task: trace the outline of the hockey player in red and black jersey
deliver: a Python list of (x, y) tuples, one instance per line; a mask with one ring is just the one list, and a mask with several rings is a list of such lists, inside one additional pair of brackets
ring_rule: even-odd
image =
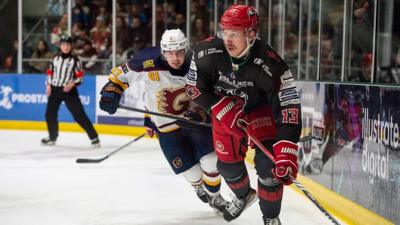
[[(134, 86), (140, 82), (144, 82), (145, 106), (147, 110), (163, 114), (169, 114), (177, 116), (183, 116), (196, 121), (206, 122), (207, 114), (194, 104), (186, 94), (185, 89), (186, 81), (185, 76), (188, 72), (191, 54), (187, 49), (186, 38), (183, 32), (179, 29), (165, 30), (161, 40), (161, 47), (147, 48), (135, 55), (133, 59), (122, 65), (113, 69), (109, 77), (109, 81), (103, 88), (101, 92), (100, 108), (112, 114), (116, 112), (123, 92), (126, 88)], [(149, 137), (156, 133), (162, 150), (168, 162), (175, 173), (183, 175), (188, 182), (192, 184), (197, 195), (203, 202), (207, 203), (218, 212), (225, 206), (226, 202), (220, 195), (221, 178), (216, 166), (217, 158), (213, 148), (212, 133), (210, 127), (191, 126), (170, 118), (156, 116), (151, 118), (146, 115), (145, 122)]]
[[(231, 202), (227, 204), (224, 210), (224, 219), (230, 221), (236, 218), (259, 197), (259, 202), (263, 217), (264, 224), (281, 224), (279, 218), (284, 185), (292, 184), (291, 178), (296, 178), (298, 170), (297, 161), (298, 142), (301, 131), (301, 111), (299, 95), (294, 84), (294, 79), (288, 67), (282, 58), (265, 42), (256, 38), (258, 26), (258, 16), (256, 11), (253, 7), (241, 5), (233, 5), (225, 11), (221, 19), (218, 37), (210, 38), (194, 47), (192, 60), (187, 77), (186, 91), (192, 99), (211, 115), (213, 132), (214, 145), (218, 158), (217, 167), (235, 196)], [(258, 192), (251, 188), (244, 160), (248, 145), (255, 147), (255, 157), (254, 161), (258, 176)], [(247, 124), (246, 130), (274, 154), (276, 161), (275, 165), (256, 145), (248, 141), (248, 137), (238, 122)]]

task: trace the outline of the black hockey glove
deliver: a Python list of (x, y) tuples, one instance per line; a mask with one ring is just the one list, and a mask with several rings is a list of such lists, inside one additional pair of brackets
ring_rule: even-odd
[(110, 114), (114, 114), (117, 110), (123, 91), (123, 88), (116, 84), (110, 81), (102, 88), (100, 95), (101, 93), (101, 98), (99, 103), (100, 109), (104, 110)]
[[(196, 107), (196, 108), (188, 110), (183, 113), (183, 115), (186, 119), (198, 122), (203, 122), (205, 123), (210, 122), (210, 118), (205, 111), (198, 107)], [(176, 122), (180, 127), (185, 128), (191, 129), (196, 127), (196, 125), (190, 123), (184, 122), (186, 121), (177, 120)]]
[(145, 116), (144, 121), (144, 127), (146, 128), (146, 132), (148, 136), (152, 138), (155, 134), (156, 136), (157, 138), (158, 136), (158, 131), (157, 126), (153, 123), (155, 122), (151, 121), (151, 118), (147, 116)]

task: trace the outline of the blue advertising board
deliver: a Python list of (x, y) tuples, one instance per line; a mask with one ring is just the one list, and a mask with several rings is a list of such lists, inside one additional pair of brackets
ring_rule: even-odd
[[(0, 77), (0, 120), (17, 120), (40, 121), (46, 120), (44, 119), (47, 102), (47, 97), (45, 93), (45, 83), (46, 75), (31, 75), (3, 74)], [(83, 84), (78, 87), (78, 91), (85, 110), (89, 118), (93, 122), (95, 122), (95, 107), (96, 103), (95, 96), (95, 76), (86, 76), (84, 80)], [(58, 120), (61, 122), (72, 122), (74, 121), (72, 116), (63, 103), (60, 108), (58, 116)]]

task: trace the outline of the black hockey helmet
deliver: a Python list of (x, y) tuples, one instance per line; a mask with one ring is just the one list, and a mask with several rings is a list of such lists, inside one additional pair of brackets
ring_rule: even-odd
[(62, 35), (60, 41), (60, 43), (68, 43), (72, 44), (72, 38), (70, 36), (66, 35)]

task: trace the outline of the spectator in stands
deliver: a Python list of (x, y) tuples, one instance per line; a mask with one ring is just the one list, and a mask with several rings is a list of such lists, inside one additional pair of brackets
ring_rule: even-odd
[(86, 40), (84, 45), (83, 52), (79, 57), (79, 58), (83, 63), (82, 62), (82, 67), (86, 73), (95, 74), (99, 72), (99, 64), (97, 61), (98, 57), (98, 53), (96, 51), (92, 46), (92, 43), (88, 40)]
[(371, 82), (372, 68), (372, 53), (366, 53), (361, 56), (363, 57), (354, 57), (354, 61), (355, 61), (357, 65), (361, 65), (361, 68), (357, 70), (352, 69), (352, 73), (348, 80), (350, 81), (361, 82)]
[(298, 48), (298, 38), (297, 34), (293, 31), (293, 27), (291, 25), (290, 21), (286, 21), (285, 24), (285, 47), (284, 45), (285, 51), (285, 59), (289, 61), (292, 61), (296, 59), (297, 58)]
[(363, 55), (362, 62), (362, 76), (361, 76), (359, 81), (364, 82), (371, 82), (372, 69), (372, 65), (373, 59), (372, 53), (366, 53)]
[(185, 16), (181, 13), (177, 13), (175, 17), (175, 20), (172, 21), (168, 24), (167, 25), (168, 29), (179, 29), (183, 31), (184, 32), (186, 32), (186, 21)]
[(192, 36), (192, 43), (196, 43), (201, 41), (205, 39), (209, 36), (209, 34), (205, 25), (204, 19), (200, 17), (199, 17), (195, 19), (195, 20)]
[(357, 69), (352, 69), (351, 76), (348, 80), (360, 79), (359, 72), (362, 67), (362, 58), (364, 53), (368, 53), (372, 52), (373, 24), (373, 7), (368, 0), (355, 0), (353, 3), (353, 19), (352, 30), (351, 57), (351, 66)]
[(3, 64), (4, 66), (2, 70), (7, 73), (13, 73), (17, 72), (17, 67), (18, 49), (18, 42), (19, 41), (15, 40), (13, 42), (13, 48), (5, 56)]
[(3, 66), (5, 58), (5, 54), (3, 49), (1, 47), (0, 49), (0, 69), (3, 69)]
[(110, 13), (107, 9), (105, 5), (101, 5), (103, 6), (100, 6), (99, 11), (97, 17), (101, 17), (103, 18), (106, 25), (110, 22)]
[(127, 22), (128, 14), (126, 12), (124, 7), (123, 7), (121, 3), (117, 3), (116, 8), (116, 15), (124, 20), (125, 24), (127, 24)]
[(200, 17), (202, 16), (199, 11), (199, 9), (198, 11), (199, 5), (197, 1), (191, 1), (190, 10), (190, 19), (189, 17), (191, 24), (194, 24), (195, 19)]
[(79, 23), (75, 23), (72, 28), (72, 38), (74, 42), (73, 44), (74, 44), (73, 52), (76, 56), (80, 56), (83, 52), (84, 45), (87, 40), (90, 40), (89, 35), (88, 37), (86, 30), (85, 32), (83, 24)]
[(353, 43), (353, 50), (360, 53), (372, 52), (372, 46), (373, 24), (373, 14), (374, 16), (373, 3), (368, 0), (355, 0), (354, 3), (354, 9), (353, 14), (354, 22), (352, 31)]
[(85, 30), (84, 25), (81, 23), (74, 23), (72, 27), (72, 34), (73, 38), (78, 37), (88, 37)]
[(32, 59), (42, 60), (40, 61), (35, 61), (29, 62), (30, 68), (33, 73), (44, 73), (46, 70), (50, 60), (53, 56), (53, 55), (49, 50), (47, 42), (42, 39), (38, 41), (36, 50), (35, 50), (31, 56)]
[(98, 16), (96, 19), (96, 23), (94, 28), (91, 29), (90, 34), (91, 40), (93, 41), (93, 45), (98, 53), (99, 53), (107, 49), (107, 47), (110, 43), (111, 32), (109, 28), (106, 26), (104, 17)]
[[(336, 69), (335, 66), (337, 62), (338, 59), (340, 63), (341, 56), (340, 53), (337, 57), (335, 61), (334, 55), (334, 51), (335, 49), (334, 44), (335, 30), (333, 26), (327, 21), (328, 22), (322, 25), (321, 44), (321, 62), (320, 72), (321, 80), (325, 80), (338, 81), (341, 79), (340, 74), (340, 70)], [(338, 68), (340, 68), (340, 65), (338, 65)]]
[[(124, 49), (128, 49), (131, 45), (132, 42), (131, 37), (131, 29), (127, 26), (123, 17), (117, 17), (116, 20), (117, 46), (123, 47), (121, 48)], [(139, 21), (138, 21), (139, 23), (141, 22)]]
[(130, 10), (128, 12), (128, 26), (132, 27), (133, 23), (133, 19), (134, 17), (138, 17), (143, 24), (147, 24), (148, 20), (148, 18), (144, 11), (142, 11), (140, 5), (138, 4), (132, 4)]
[(7, 73), (11, 73), (16, 72), (16, 63), (14, 63), (13, 58), (14, 57), (10, 54), (9, 54), (5, 57), (4, 62), (4, 66), (2, 70), (2, 72)]
[(90, 8), (86, 5), (84, 4), (83, 0), (75, 0), (75, 5), (72, 10), (72, 24), (80, 23), (81, 24), (85, 27), (89, 27), (89, 26), (91, 22)]
[(134, 55), (140, 50), (151, 45), (150, 38), (149, 38), (147, 29), (142, 24), (139, 18), (140, 17), (133, 17), (132, 24), (132, 28), (130, 31), (130, 35), (129, 48), (127, 49), (122, 49), (123, 51), (124, 58), (129, 59)]
[(166, 2), (163, 5), (164, 10), (165, 14), (164, 13), (165, 19), (164, 21), (167, 25), (168, 28), (168, 24), (174, 23), (174, 20), (175, 22), (177, 11), (176, 13), (176, 8), (175, 4), (170, 3)]
[[(156, 42), (159, 43), (161, 39), (161, 35), (162, 35), (166, 28), (165, 13), (162, 6), (161, 5), (157, 5), (155, 10), (156, 12)], [(151, 30), (152, 29), (151, 26), (152, 24), (148, 23), (149, 27), (147, 27)]]
[(58, 49), (59, 44), (61, 36), (66, 35), (67, 35), (68, 27), (68, 18), (67, 14), (64, 14), (61, 18), (57, 25), (53, 28), (50, 36), (52, 45), (51, 49), (55, 51), (56, 50)]
[(150, 40), (149, 33), (146, 28), (142, 23), (139, 17), (134, 17), (132, 21), (132, 26), (130, 39), (132, 40), (130, 43), (130, 45), (135, 44), (139, 47), (136, 49), (141, 49), (151, 44)]

